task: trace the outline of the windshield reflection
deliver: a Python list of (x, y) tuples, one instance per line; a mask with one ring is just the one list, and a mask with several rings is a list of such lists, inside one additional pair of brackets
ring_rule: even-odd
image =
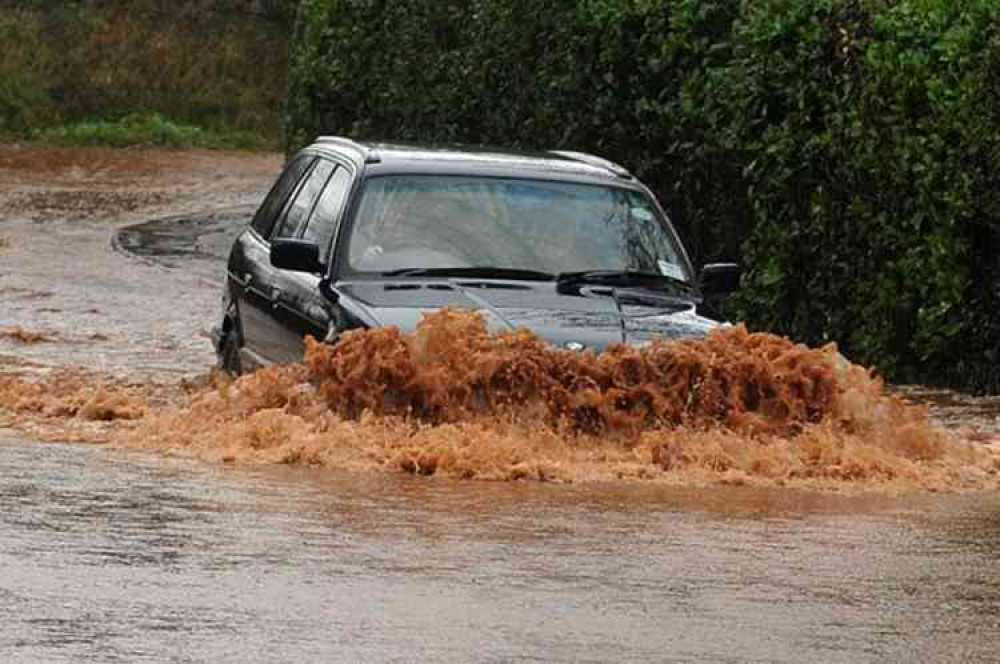
[(399, 175), (372, 178), (366, 183), (348, 251), (348, 262), (352, 269), (364, 272), (382, 272), (412, 268), (464, 268), (485, 266), (555, 273), (589, 270), (625, 270), (658, 274), (689, 281), (677, 243), (650, 199), (638, 191), (607, 186), (532, 180), (461, 176)]

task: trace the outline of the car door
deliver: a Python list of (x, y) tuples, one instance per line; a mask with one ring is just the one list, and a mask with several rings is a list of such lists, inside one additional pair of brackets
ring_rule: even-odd
[(270, 247), (268, 238), (286, 205), (315, 161), (315, 156), (301, 155), (289, 162), (257, 211), (250, 227), (238, 238), (231, 253), (227, 271), (228, 282), (239, 313), (240, 329), (244, 349), (249, 351), (251, 363), (258, 363), (270, 323), (271, 303), (268, 282), (272, 278), (269, 254)]
[[(309, 335), (321, 340), (326, 336), (331, 322), (330, 303), (321, 292), (319, 286), (322, 275), (286, 270), (277, 270), (277, 288), (274, 295), (284, 340), (281, 345), (281, 362), (301, 361), (304, 350), (304, 336)], [(341, 165), (335, 168), (307, 219), (299, 232), (299, 238), (317, 244), (320, 248), (320, 261), (328, 267), (332, 249), (338, 233), (344, 209), (353, 180), (352, 171)]]
[[(260, 354), (264, 360), (273, 363), (287, 363), (301, 361), (303, 346), (300, 317), (295, 311), (296, 304), (290, 295), (311, 288), (317, 291), (320, 275), (315, 275), (286, 271), (273, 267), (268, 259), (268, 267), (263, 285), (266, 291), (270, 307), (260, 339)], [(336, 168), (336, 164), (326, 159), (318, 158), (280, 215), (273, 228), (270, 239), (299, 239), (331, 176)], [(298, 283), (298, 288), (290, 289), (292, 283)]]

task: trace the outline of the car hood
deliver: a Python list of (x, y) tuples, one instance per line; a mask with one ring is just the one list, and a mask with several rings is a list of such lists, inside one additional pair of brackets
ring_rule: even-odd
[(665, 303), (652, 298), (650, 304), (626, 304), (619, 298), (611, 297), (609, 289), (581, 289), (580, 293), (566, 294), (558, 292), (552, 283), (535, 283), (461, 280), (407, 281), (398, 282), (364, 281), (336, 284), (340, 304), (370, 326), (396, 326), (405, 332), (412, 332), (425, 314), (444, 307), (462, 308), (480, 311), (492, 332), (526, 327), (543, 339), (559, 347), (601, 349), (612, 343), (642, 344), (658, 337), (669, 338), (701, 337), (720, 324), (696, 314), (694, 302), (673, 300)]

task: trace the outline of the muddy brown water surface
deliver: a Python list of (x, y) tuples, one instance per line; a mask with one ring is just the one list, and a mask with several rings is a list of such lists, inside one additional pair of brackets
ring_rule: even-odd
[(217, 313), (219, 292), (215, 284), (221, 281), (219, 266), (201, 266), (202, 261), (186, 261), (184, 270), (113, 250), (114, 230), (153, 218), (235, 209), (235, 217), (263, 195), (281, 165), (280, 156), (231, 153), (80, 149), (0, 148), (0, 234), (8, 240), (0, 255), (0, 329), (21, 328), (53, 337), (51, 343), (26, 345), (0, 338), (0, 354), (39, 360), (47, 364), (72, 365), (133, 377), (176, 376), (201, 371), (214, 360), (204, 337)]
[[(398, 474), (219, 464), (58, 440), (101, 440), (87, 421), (63, 433), (25, 427), (22, 412), (0, 410), (0, 658), (4, 661), (788, 661), (997, 661), (1000, 657), (1000, 494), (994, 491), (963, 494), (824, 492), (730, 486), (683, 488), (656, 484), (603, 482), (574, 485), (469, 482)], [(121, 381), (137, 389), (203, 373), (213, 358), (205, 333), (217, 314), (222, 262), (230, 242), (281, 165), (278, 156), (213, 153), (0, 148), (0, 308), (0, 368), (45, 376), (63, 370)], [(935, 421), (972, 439), (991, 442), (1000, 431), (998, 401), (910, 387), (905, 396), (930, 404)]]

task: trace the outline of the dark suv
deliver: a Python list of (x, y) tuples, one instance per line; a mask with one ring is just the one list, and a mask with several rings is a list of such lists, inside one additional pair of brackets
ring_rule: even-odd
[(600, 349), (611, 343), (643, 343), (655, 337), (699, 336), (718, 324), (696, 312), (704, 294), (722, 294), (737, 287), (739, 270), (731, 264), (707, 265), (697, 282), (687, 255), (662, 209), (648, 189), (617, 164), (588, 154), (558, 151), (534, 154), (474, 149), (444, 149), (392, 144), (363, 144), (339, 137), (323, 137), (290, 160), (247, 229), (236, 241), (228, 262), (223, 319), (213, 336), (222, 367), (236, 374), (244, 367), (301, 361), (305, 334), (331, 342), (344, 330), (391, 325), (410, 331), (426, 312), (447, 306), (479, 310), (494, 330), (525, 326), (554, 345), (571, 349)]

